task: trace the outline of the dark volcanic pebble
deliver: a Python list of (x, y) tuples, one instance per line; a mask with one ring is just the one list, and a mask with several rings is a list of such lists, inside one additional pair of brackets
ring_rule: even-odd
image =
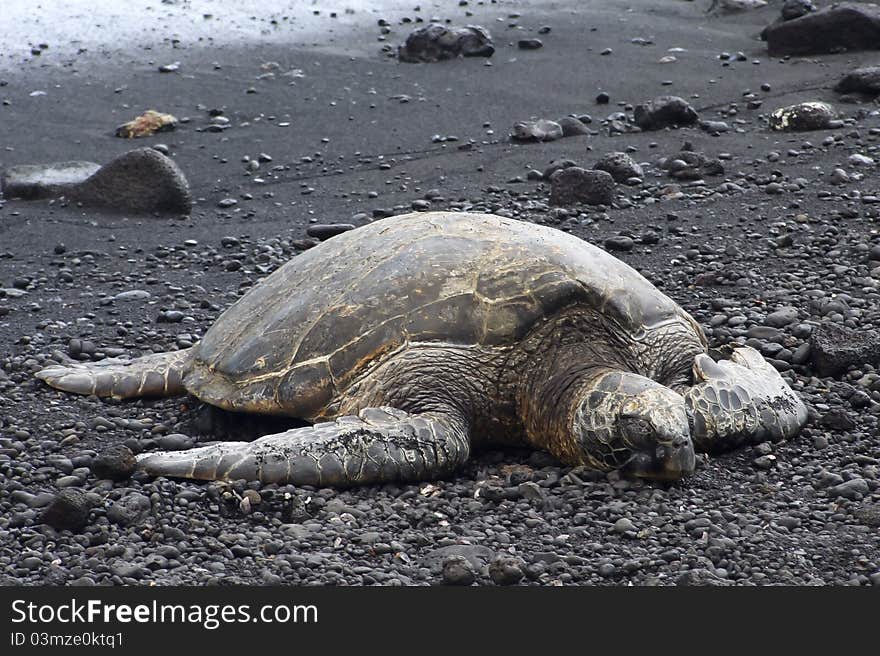
[(468, 586), (474, 583), (476, 579), (476, 575), (470, 562), (463, 556), (452, 555), (446, 558), (442, 565), (442, 577), (443, 583), (447, 585)]
[(865, 480), (861, 478), (855, 478), (828, 489), (829, 495), (834, 496), (841, 497), (853, 500), (859, 500), (870, 492), (870, 488)]
[(136, 492), (127, 495), (121, 500), (115, 502), (110, 505), (107, 510), (107, 516), (108, 520), (121, 526), (128, 526), (137, 525), (147, 516), (151, 509), (152, 505), (149, 498), (142, 494)]
[(616, 236), (607, 238), (604, 242), (603, 245), (606, 250), (613, 251), (631, 251), (634, 247), (634, 240), (627, 236)]
[(781, 9), (781, 18), (784, 20), (792, 20), (798, 18), (816, 10), (816, 8), (812, 0), (785, 0), (785, 1)]
[(696, 180), (706, 176), (716, 176), (724, 174), (724, 167), (720, 160), (708, 157), (702, 153), (686, 150), (663, 159), (659, 163), (661, 168), (667, 171), (670, 176), (679, 180)]
[(840, 93), (862, 93), (870, 95), (875, 95), (880, 94), (880, 66), (866, 66), (855, 69), (847, 74), (835, 85), (834, 90)]
[(495, 558), (489, 563), (488, 572), (490, 577), (495, 584), (500, 585), (514, 585), (520, 582), (524, 576), (521, 566), (521, 561), (513, 556), (502, 554)]
[(641, 178), (644, 174), (642, 167), (637, 164), (628, 154), (621, 152), (612, 152), (602, 156), (598, 162), (594, 165), (593, 169), (604, 171), (610, 174), (616, 182), (623, 183), (632, 178)]
[(561, 160), (554, 160), (543, 170), (542, 175), (544, 180), (550, 180), (553, 174), (558, 171), (563, 169), (577, 166), (577, 164), (574, 160), (568, 159), (563, 159)]
[(135, 470), (136, 462), (133, 452), (125, 445), (115, 445), (102, 450), (92, 461), (90, 467), (91, 471), (97, 478), (118, 481), (128, 479)]
[(538, 49), (543, 47), (543, 43), (540, 39), (534, 38), (530, 38), (528, 39), (523, 39), (519, 40), (517, 45), (519, 49), (530, 50)]
[(777, 328), (782, 328), (796, 322), (799, 316), (798, 308), (790, 306), (784, 307), (768, 314), (764, 321), (765, 325)]
[(611, 205), (615, 198), (615, 185), (614, 180), (610, 174), (604, 171), (586, 170), (579, 167), (568, 167), (554, 173), (551, 178), (551, 187), (550, 204), (562, 206), (584, 203), (592, 205)]
[(564, 137), (587, 135), (590, 131), (582, 121), (573, 117), (564, 117), (556, 121), (560, 126)]
[(354, 224), (312, 224), (307, 229), (307, 235), (323, 241), (337, 235), (355, 228)]
[(855, 426), (855, 422), (849, 417), (846, 411), (841, 408), (832, 408), (819, 419), (819, 424), (833, 430), (844, 431), (852, 430)]
[(675, 96), (660, 96), (644, 103), (637, 105), (634, 111), (635, 124), (644, 130), (658, 130), (667, 127), (677, 127), (693, 125), (698, 121), (699, 117), (694, 108), (685, 99)]
[(76, 488), (64, 488), (44, 510), (40, 517), (40, 521), (58, 530), (69, 530), (75, 532), (80, 531), (86, 527), (93, 502), (86, 491)]

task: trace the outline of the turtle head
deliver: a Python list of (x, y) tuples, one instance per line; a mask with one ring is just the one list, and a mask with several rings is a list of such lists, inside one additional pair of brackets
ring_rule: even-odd
[(685, 400), (680, 394), (649, 379), (629, 373), (614, 373), (593, 384), (582, 398), (575, 414), (575, 431), (585, 462), (602, 470), (619, 470), (624, 473), (644, 478), (667, 480), (675, 480), (694, 472), (695, 457)]
[(628, 398), (621, 404), (617, 419), (618, 437), (620, 444), (631, 450), (632, 455), (621, 468), (625, 472), (642, 478), (674, 480), (694, 472), (695, 456), (685, 401), (682, 396), (665, 387), (657, 385)]

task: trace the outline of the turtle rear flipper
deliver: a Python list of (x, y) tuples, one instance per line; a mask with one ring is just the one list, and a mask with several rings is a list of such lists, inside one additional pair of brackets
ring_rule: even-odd
[(776, 370), (756, 351), (750, 347), (734, 348), (731, 360), (714, 361), (706, 355), (698, 355), (693, 366), (694, 385), (682, 392), (692, 416), (692, 435), (696, 448), (705, 451), (720, 451), (732, 448), (744, 443), (756, 443), (767, 439), (777, 441), (795, 436), (807, 421), (807, 411), (805, 405)]
[(436, 413), (410, 414), (391, 408), (366, 408), (356, 416), (345, 416), (333, 421), (262, 437), (252, 442), (225, 442), (183, 451), (140, 454), (136, 467), (151, 475), (204, 480), (256, 480), (266, 483), (343, 487), (388, 482), (416, 482), (448, 475), (468, 459), (470, 447), (469, 437), (464, 422), (457, 415)]
[(103, 397), (128, 398), (151, 396), (173, 396), (186, 393), (181, 378), (190, 358), (190, 349), (148, 355), (129, 361), (112, 358), (92, 363), (73, 363), (49, 366), (34, 375), (54, 388), (73, 393)]

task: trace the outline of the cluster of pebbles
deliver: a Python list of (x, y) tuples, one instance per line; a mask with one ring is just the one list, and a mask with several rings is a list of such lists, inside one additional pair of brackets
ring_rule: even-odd
[[(701, 186), (679, 192), (691, 202), (636, 232), (616, 230), (609, 213), (625, 216), (652, 197), (651, 186), (626, 186), (629, 208), (551, 207), (546, 187), (495, 189), (465, 201), (448, 201), (431, 194), (433, 209), (490, 211), (579, 232), (589, 227), (589, 238), (619, 251), (666, 292), (694, 313), (714, 345), (737, 341), (756, 347), (787, 377), (811, 408), (812, 422), (792, 443), (756, 445), (732, 454), (701, 458), (695, 476), (669, 487), (560, 466), (544, 453), (508, 451), (482, 453), (451, 481), (339, 491), (241, 482), (203, 484), (142, 477), (119, 482), (95, 476), (97, 457), (109, 442), (134, 450), (187, 448), (216, 434), (199, 434), (193, 402), (175, 399), (126, 403), (67, 396), (40, 388), (31, 373), (60, 355), (83, 360), (185, 347), (199, 338), (221, 309), (308, 244), (298, 237), (259, 239), (228, 235), (210, 244), (169, 245), (144, 254), (144, 268), (120, 281), (108, 259), (57, 248), (56, 271), (33, 271), (0, 292), (0, 303), (13, 313), (33, 309), (31, 298), (79, 285), (119, 289), (97, 302), (87, 329), (47, 318), (0, 362), (4, 426), (0, 454), (2, 477), (0, 537), (22, 547), (0, 553), (7, 582), (80, 584), (139, 583), (504, 584), (632, 583), (651, 584), (878, 583), (877, 537), (880, 520), (880, 468), (876, 440), (880, 407), (880, 294), (880, 241), (871, 234), (878, 213), (872, 204), (832, 186), (779, 181), (792, 203), (832, 197), (839, 201), (812, 215), (793, 210), (766, 228), (761, 203), (763, 179), (759, 173), (730, 178), (755, 210), (733, 219), (722, 210), (728, 194)], [(217, 299), (189, 280), (200, 269), (239, 277), (226, 298)], [(872, 152), (874, 134), (822, 146), (843, 152)], [(595, 165), (628, 176), (638, 164), (614, 152)], [(146, 302), (155, 322), (145, 326), (134, 299)], [(666, 175), (664, 168), (646, 163), (645, 177)], [(706, 213), (717, 218), (711, 230), (695, 219)], [(780, 166), (770, 155), (764, 165)]]

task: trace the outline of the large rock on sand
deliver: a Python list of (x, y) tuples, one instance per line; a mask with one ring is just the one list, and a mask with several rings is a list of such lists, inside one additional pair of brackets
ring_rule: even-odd
[(695, 109), (685, 99), (675, 96), (660, 96), (636, 106), (634, 112), (634, 120), (638, 127), (644, 130), (658, 130), (668, 127), (676, 127), (693, 125), (698, 121), (699, 117)]
[(611, 152), (602, 156), (594, 166), (594, 170), (604, 171), (610, 174), (617, 183), (625, 183), (629, 180), (635, 178), (641, 178), (645, 175), (642, 167), (633, 160), (627, 153), (621, 152)]
[(834, 90), (839, 93), (845, 94), (850, 93), (861, 93), (869, 95), (876, 95), (880, 94), (880, 66), (866, 66), (855, 69), (847, 74), (835, 85)]
[(457, 28), (431, 23), (412, 32), (403, 45), (398, 48), (398, 57), (400, 61), (412, 63), (433, 62), (460, 57), (482, 56), (487, 57), (492, 55), (495, 49), (489, 32), (483, 27), (472, 25)]
[(558, 206), (569, 206), (583, 203), (591, 205), (611, 205), (615, 199), (615, 181), (609, 173), (599, 170), (588, 170), (578, 167), (569, 167), (557, 171), (550, 177), (551, 185), (550, 204)]
[(812, 332), (810, 341), (811, 349), (811, 361), (818, 376), (835, 376), (845, 372), (850, 365), (862, 365), (866, 364), (877, 365), (880, 361), (880, 334), (876, 331), (855, 330), (831, 323), (825, 323)]
[(563, 128), (558, 122), (542, 119), (535, 121), (523, 121), (515, 123), (510, 134), (510, 138), (515, 141), (522, 141), (526, 142), (535, 141), (539, 142), (554, 141), (563, 138), (565, 135)]
[(770, 114), (768, 121), (771, 129), (777, 131), (806, 131), (827, 129), (840, 126), (837, 110), (831, 105), (827, 103), (814, 101), (810, 101), (780, 108)]
[(75, 199), (86, 204), (142, 212), (165, 212), (186, 214), (190, 212), (192, 202), (188, 183), (183, 173), (173, 160), (151, 148), (141, 148), (124, 154), (111, 161), (82, 183), (72, 194)]
[(869, 3), (842, 2), (818, 11), (807, 14), (793, 20), (775, 23), (767, 27), (761, 35), (767, 42), (769, 54), (773, 56), (821, 54), (844, 51), (880, 49), (880, 5)]

